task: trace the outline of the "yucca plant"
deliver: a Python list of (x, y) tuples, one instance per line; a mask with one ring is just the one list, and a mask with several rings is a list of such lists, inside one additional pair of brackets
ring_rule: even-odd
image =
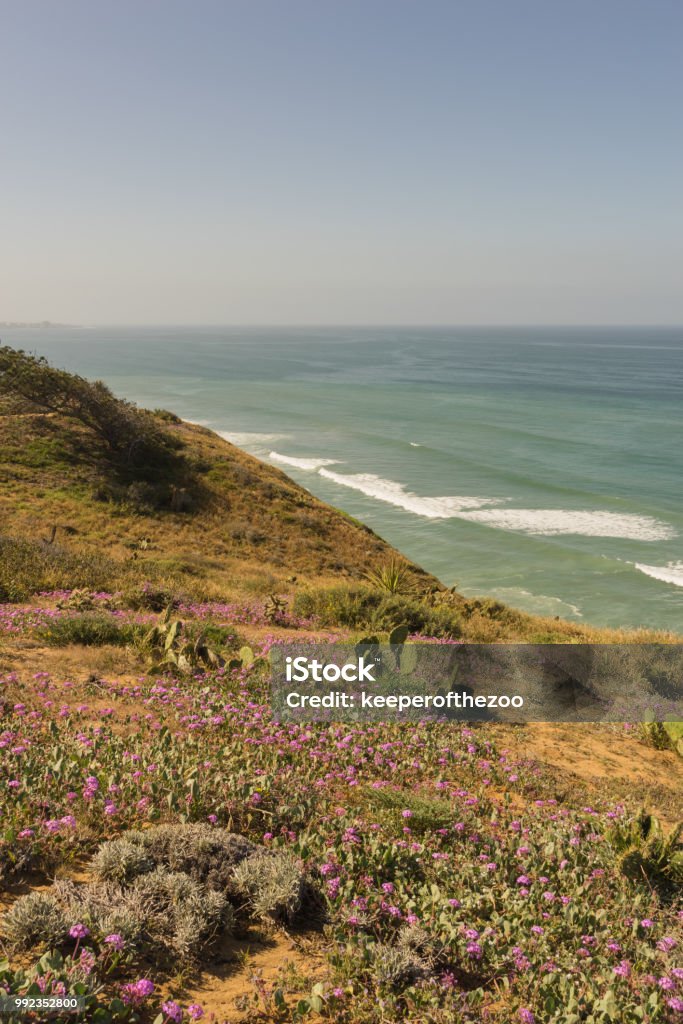
[(370, 570), (364, 574), (366, 579), (375, 587), (380, 590), (393, 594), (406, 594), (415, 590), (415, 581), (408, 565), (397, 560), (393, 559), (381, 566)]

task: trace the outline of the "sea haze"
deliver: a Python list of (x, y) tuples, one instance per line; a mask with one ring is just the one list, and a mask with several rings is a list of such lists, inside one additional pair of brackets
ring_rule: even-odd
[(683, 328), (139, 328), (3, 330), (3, 342), (41, 353), (58, 365), (107, 382), (119, 394), (151, 407), (163, 407), (215, 429), (234, 443), (283, 469), (319, 497), (364, 521), (411, 558), (467, 594), (490, 595), (527, 610), (600, 624), (683, 629), (683, 401)]

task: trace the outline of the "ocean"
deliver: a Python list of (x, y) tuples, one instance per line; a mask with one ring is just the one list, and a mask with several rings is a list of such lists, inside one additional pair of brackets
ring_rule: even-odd
[(149, 407), (162, 407), (217, 431), (237, 445), (284, 470), (320, 498), (362, 520), (417, 563), (468, 595), (489, 595), (526, 610), (606, 626), (645, 626), (683, 630), (683, 328), (466, 328), (412, 328), (101, 327), (95, 328), (0, 329), (3, 342), (45, 355), (55, 364), (107, 382), (116, 393)]

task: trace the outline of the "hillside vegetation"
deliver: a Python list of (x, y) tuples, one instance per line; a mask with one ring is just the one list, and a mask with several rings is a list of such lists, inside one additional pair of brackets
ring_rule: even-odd
[(407, 560), (363, 524), (321, 502), (279, 470), (257, 460), (201, 426), (190, 424), (164, 410), (146, 411), (113, 396), (106, 386), (54, 368), (44, 360), (4, 346), (0, 351), (0, 601), (27, 600), (33, 593), (70, 587), (123, 590), (151, 581), (186, 598), (215, 599), (276, 594), (326, 625), (359, 628), (395, 618), (421, 632), (430, 625), (443, 633), (483, 642), (522, 639), (539, 642), (646, 640), (672, 640), (671, 634), (649, 630), (629, 631), (607, 630), (526, 614), (489, 599), (465, 599)]
[(24, 1012), (7, 1020), (94, 1024), (299, 1024), (320, 1021), (373, 1024), (675, 1024), (683, 1011), (682, 829), (678, 824), (683, 773), (677, 738), (658, 726), (424, 722), (279, 723), (269, 704), (269, 652), (279, 641), (358, 640), (372, 631), (410, 640), (647, 640), (659, 635), (598, 630), (525, 615), (489, 599), (465, 599), (411, 563), (369, 530), (204, 428), (121, 402), (107, 389), (5, 347), (0, 353), (0, 943), (0, 990), (24, 998), (80, 998), (81, 1011)]

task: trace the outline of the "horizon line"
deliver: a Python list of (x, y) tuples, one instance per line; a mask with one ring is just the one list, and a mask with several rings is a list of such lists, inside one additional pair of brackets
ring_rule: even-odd
[(328, 328), (347, 328), (370, 329), (374, 328), (431, 329), (479, 329), (483, 328), (536, 329), (552, 328), (603, 329), (617, 328), (621, 329), (638, 328), (683, 329), (683, 320), (675, 322), (632, 321), (628, 322), (611, 321), (589, 322), (540, 321), (536, 322), (487, 322), (483, 321), (465, 322), (444, 321), (440, 322), (403, 322), (381, 321), (372, 322), (350, 321), (261, 322), (257, 321), (184, 321), (180, 322), (150, 321), (107, 321), (79, 323), (69, 323), (42, 319), (33, 321), (6, 320), (0, 321), (0, 328), (21, 330), (26, 329), (44, 330), (51, 329), (136, 328), (290, 328), (304, 329)]

